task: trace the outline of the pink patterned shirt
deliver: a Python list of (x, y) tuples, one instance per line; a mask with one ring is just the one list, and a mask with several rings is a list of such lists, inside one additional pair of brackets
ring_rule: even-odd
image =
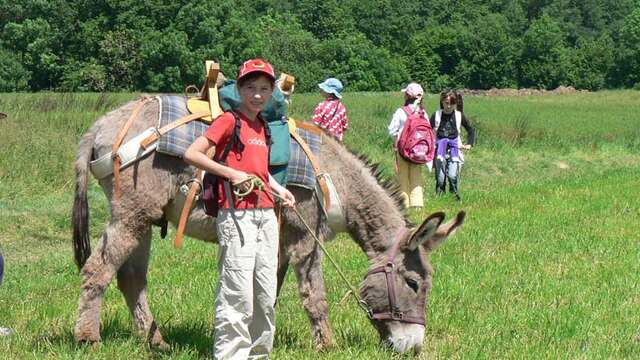
[(343, 135), (348, 126), (348, 121), (346, 107), (342, 104), (340, 100), (330, 99), (332, 100), (327, 99), (317, 105), (313, 113), (312, 121), (324, 129), (331, 135), (335, 137), (341, 142), (343, 139)]

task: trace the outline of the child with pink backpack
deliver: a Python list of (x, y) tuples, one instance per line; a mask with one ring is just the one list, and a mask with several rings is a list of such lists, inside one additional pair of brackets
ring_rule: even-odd
[(421, 169), (424, 164), (431, 165), (434, 156), (435, 142), (435, 137), (422, 103), (424, 92), (421, 86), (417, 83), (411, 83), (403, 89), (405, 104), (396, 110), (388, 127), (389, 136), (393, 137), (396, 162), (396, 171), (399, 181), (400, 193), (406, 207), (423, 207), (423, 195)]

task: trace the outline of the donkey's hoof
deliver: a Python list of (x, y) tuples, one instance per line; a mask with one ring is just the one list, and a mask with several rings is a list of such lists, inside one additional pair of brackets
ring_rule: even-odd
[(329, 351), (337, 347), (336, 343), (332, 337), (328, 337), (330, 338), (323, 338), (317, 341), (315, 345), (315, 350), (319, 352)]
[(97, 337), (93, 336), (80, 336), (76, 334), (75, 338), (77, 343), (81, 345), (87, 345), (92, 347), (95, 348), (99, 347), (101, 344), (101, 339), (98, 335)]
[(154, 320), (148, 335), (148, 340), (149, 344), (152, 349), (164, 352), (170, 350), (171, 346), (165, 342)]
[(151, 348), (156, 351), (165, 352), (167, 352), (171, 350), (171, 346), (163, 340), (162, 339), (159, 341), (155, 341), (150, 343)]

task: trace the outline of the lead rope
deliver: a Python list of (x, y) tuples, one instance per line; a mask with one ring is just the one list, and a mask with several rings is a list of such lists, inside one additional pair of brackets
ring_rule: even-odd
[[(342, 279), (349, 289), (349, 293), (351, 293), (361, 309), (364, 310), (368, 317), (372, 319), (372, 312), (366, 302), (360, 298), (355, 288), (351, 285), (346, 276), (328, 251), (302, 216), (294, 205), (291, 208), (301, 221), (310, 234), (337, 271)], [(236, 188), (234, 190), (234, 194), (238, 197), (242, 197), (247, 195), (253, 191), (256, 188), (282, 201), (285, 201), (281, 196), (270, 190), (265, 190), (264, 182), (259, 178), (253, 175), (250, 175), (247, 180), (242, 182), (249, 182), (249, 189), (243, 192)], [(343, 297), (343, 299), (347, 297), (348, 293)]]

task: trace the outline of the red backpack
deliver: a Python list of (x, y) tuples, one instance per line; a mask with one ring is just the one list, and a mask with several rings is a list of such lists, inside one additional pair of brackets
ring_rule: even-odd
[(420, 164), (424, 164), (433, 160), (435, 151), (435, 136), (432, 128), (425, 115), (424, 110), (420, 108), (414, 111), (408, 105), (402, 108), (407, 115), (407, 119), (405, 123), (396, 145), (399, 153), (403, 158), (413, 163)]

